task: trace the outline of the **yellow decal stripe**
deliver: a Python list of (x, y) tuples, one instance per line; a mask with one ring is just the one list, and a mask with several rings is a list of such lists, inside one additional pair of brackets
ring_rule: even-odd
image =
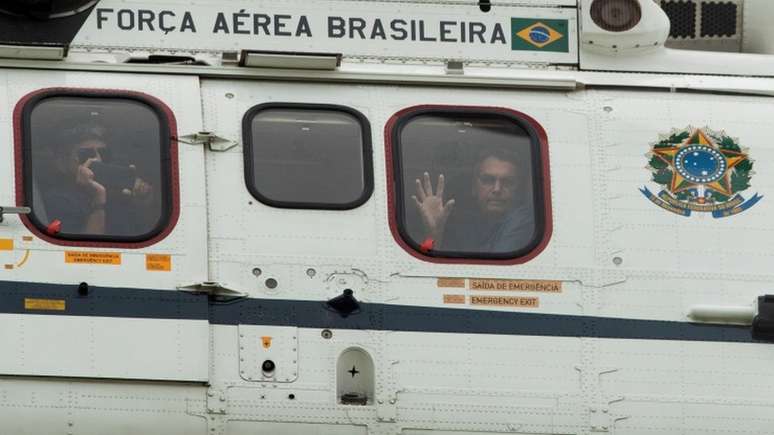
[(32, 310), (55, 311), (64, 311), (66, 308), (66, 300), (48, 299), (43, 299), (25, 298), (24, 302), (24, 306), (26, 310)]
[(20, 267), (24, 265), (28, 260), (30, 256), (30, 251), (28, 250), (27, 249), (24, 255), (20, 261), (15, 267)]

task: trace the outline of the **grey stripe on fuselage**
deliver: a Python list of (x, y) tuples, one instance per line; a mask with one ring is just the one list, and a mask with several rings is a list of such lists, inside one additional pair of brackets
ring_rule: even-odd
[[(233, 325), (242, 324), (318, 328), (422, 332), (543, 336), (723, 342), (753, 342), (750, 327), (730, 325), (716, 325), (681, 322), (569, 315), (426, 307), (361, 303), (360, 311), (344, 317), (329, 309), (323, 301), (302, 301), (246, 298), (226, 300), (213, 299), (206, 295), (164, 290), (100, 287), (89, 286), (88, 295), (79, 295), (78, 284), (52, 284), (0, 281), (0, 313), (40, 315), (53, 315), (194, 320), (208, 320), (211, 324)], [(26, 310), (24, 301), (28, 298), (65, 300), (66, 309), (62, 311), (48, 311)]]

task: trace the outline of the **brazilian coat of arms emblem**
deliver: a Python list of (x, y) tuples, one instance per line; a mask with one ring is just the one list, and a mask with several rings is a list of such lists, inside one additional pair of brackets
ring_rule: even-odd
[(662, 186), (662, 190), (658, 194), (654, 194), (646, 187), (639, 189), (650, 201), (664, 209), (679, 215), (688, 217), (694, 212), (711, 213), (714, 218), (722, 218), (735, 215), (744, 211), (755, 205), (763, 197), (756, 193), (747, 200), (740, 194), (751, 186), (750, 182), (753, 175), (753, 161), (749, 158), (747, 149), (741, 147), (737, 140), (729, 136), (724, 132), (716, 132), (707, 128), (694, 128), (690, 127), (684, 130), (676, 130), (653, 145), (647, 156), (649, 160), (648, 168), (652, 173), (652, 181)]

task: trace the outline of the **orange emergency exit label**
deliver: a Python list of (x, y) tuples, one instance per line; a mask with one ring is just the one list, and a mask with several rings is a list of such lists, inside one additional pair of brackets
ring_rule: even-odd
[(65, 262), (69, 264), (91, 264), (114, 265), (121, 265), (121, 253), (113, 252), (92, 252), (70, 251), (65, 251)]
[(43, 299), (25, 298), (24, 302), (24, 306), (26, 310), (34, 310), (57, 311), (64, 311), (66, 308), (66, 304), (65, 300), (51, 299)]
[(466, 284), (466, 280), (463, 278), (437, 278), (437, 288), (465, 288)]
[(535, 297), (496, 296), (471, 296), (471, 305), (498, 306), (505, 306), (523, 308), (539, 308), (539, 299)]
[(534, 292), (561, 293), (562, 289), (562, 281), (532, 280), (516, 280), (494, 279), (470, 279), (470, 290), (505, 291), (523, 291)]
[(443, 300), (444, 304), (465, 304), (466, 300), (465, 295), (459, 294), (444, 294), (443, 296)]
[(0, 239), (0, 251), (12, 251), (14, 248), (14, 240), (12, 239)]
[(168, 272), (172, 270), (172, 262), (171, 255), (165, 254), (146, 254), (146, 269), (149, 271), (159, 271)]

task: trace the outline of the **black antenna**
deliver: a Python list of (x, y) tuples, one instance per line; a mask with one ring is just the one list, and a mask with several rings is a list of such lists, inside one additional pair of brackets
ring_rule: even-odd
[(479, 0), (478, 3), (479, 7), (482, 12), (489, 12), (491, 9), (491, 1), (489, 0)]

